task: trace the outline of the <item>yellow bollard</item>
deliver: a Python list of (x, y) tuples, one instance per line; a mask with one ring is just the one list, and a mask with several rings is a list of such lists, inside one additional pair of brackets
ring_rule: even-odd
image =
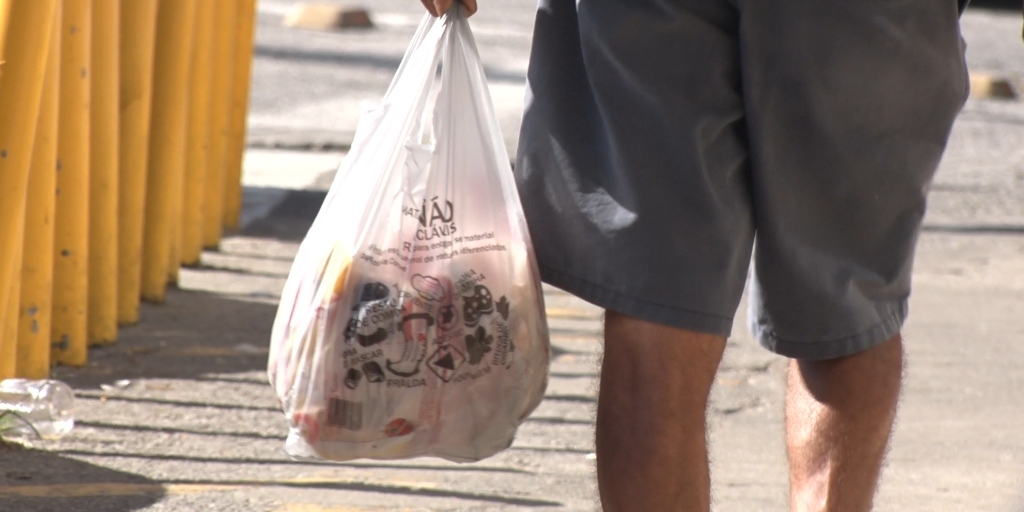
[(225, 178), (225, 167), (227, 160), (229, 117), (232, 109), (231, 105), (233, 85), (234, 63), (237, 26), (237, 0), (219, 0), (215, 17), (218, 29), (214, 42), (214, 62), (213, 89), (211, 103), (211, 131), (210, 162), (207, 171), (208, 176), (206, 194), (206, 214), (204, 220), (204, 247), (216, 249), (219, 245), (223, 232), (223, 221)]
[(189, 103), (189, 121), (187, 161), (181, 223), (181, 263), (185, 265), (195, 265), (199, 262), (203, 245), (203, 223), (205, 200), (204, 190), (209, 157), (210, 131), (210, 97), (212, 82), (212, 55), (214, 32), (217, 28), (214, 22), (215, 6), (214, 2), (200, 2), (197, 6), (195, 46), (193, 53)]
[(91, 19), (91, 0), (64, 0), (61, 30), (61, 64), (58, 151), (57, 195), (55, 213), (53, 310), (51, 335), (56, 351), (54, 355), (58, 363), (76, 366), (85, 365), (87, 358), (88, 265), (89, 191), (89, 126)]
[(153, 57), (156, 35), (157, 0), (121, 0), (120, 49), (120, 93), (119, 188), (118, 319), (120, 323), (129, 324), (138, 322), (141, 291), (143, 229), (144, 223), (153, 73)]
[(158, 10), (155, 55), (149, 161), (146, 197), (143, 254), (142, 296), (146, 301), (162, 302), (165, 298), (169, 273), (171, 240), (177, 220), (174, 216), (180, 209), (181, 191), (185, 158), (187, 94), (189, 81), (189, 69), (195, 20), (196, 0), (161, 1)]
[(29, 178), (25, 224), (24, 255), (22, 266), (22, 285), (20, 299), (20, 318), (18, 330), (16, 374), (20, 377), (32, 379), (43, 379), (49, 376), (51, 364), (51, 318), (53, 283), (54, 212), (55, 206), (58, 110), (59, 103), (61, 3), (57, 2), (48, 50), (47, 63)]
[(233, 80), (232, 105), (229, 133), (229, 142), (225, 170), (224, 226), (229, 229), (238, 229), (240, 225), (242, 194), (242, 169), (246, 138), (247, 118), (249, 101), (256, 15), (256, 0), (238, 0), (238, 18), (237, 41), (235, 49), (235, 68)]
[(92, 0), (92, 63), (90, 144), (89, 315), (89, 344), (108, 344), (117, 340), (118, 207), (118, 164), (119, 80), (118, 76), (119, 56), (119, 0)]
[(50, 39), (54, 15), (55, 0), (14, 0), (7, 14), (11, 20), (4, 34), (3, 52), (0, 57), (3, 62), (3, 74), (0, 78), (0, 203), (4, 209), (0, 219), (0, 379), (14, 376), (16, 365), (18, 310), (20, 302), (20, 274), (23, 249), (25, 212), (33, 145), (43, 88), (48, 52), (38, 50), (47, 47)]
[[(0, 56), (3, 55), (4, 44), (6, 37), (6, 32), (9, 16), (8, 16), (10, 7), (9, 0), (0, 0)], [(2, 66), (0, 66), (0, 77), (2, 77)]]
[[(4, 324), (0, 325), (0, 380), (16, 377), (17, 365), (17, 341), (19, 300), (22, 282), (19, 276), (15, 276), (9, 288), (9, 295), (5, 309), (0, 315), (4, 316), (7, 320)], [(23, 257), (22, 249), (20, 244), (12, 258), (14, 267), (20, 268)], [(19, 226), (11, 235), (23, 237), (23, 226)]]
[[(182, 228), (180, 219), (182, 215), (182, 206), (184, 191), (184, 184), (185, 162), (187, 158), (187, 131), (186, 136), (185, 148), (186, 154), (183, 158), (183, 163), (180, 173), (173, 178), (178, 182), (169, 187), (167, 191), (170, 195), (170, 212), (169, 217), (171, 225), (170, 230), (170, 237), (168, 241), (168, 254), (167, 281), (169, 285), (177, 286), (178, 282), (180, 266), (180, 249), (182, 233)], [(186, 113), (186, 124), (188, 118)]]
[[(172, 177), (175, 181), (166, 191), (170, 196), (169, 200), (170, 204), (169, 220), (170, 224), (170, 237), (167, 242), (168, 248), (167, 283), (177, 287), (180, 267), (180, 250), (182, 231), (180, 219), (182, 215), (182, 207), (184, 191), (184, 176), (187, 157), (187, 131), (188, 116), (186, 111), (185, 117), (186, 121), (186, 132), (184, 146), (185, 155), (182, 159), (182, 167), (178, 173)], [(188, 100), (186, 95), (186, 105)]]
[[(16, 345), (4, 342), (3, 333), (7, 311), (7, 304), (8, 298), (13, 298), (13, 280), (16, 276), (14, 256), (15, 252), (20, 250), (19, 243), (12, 228), (17, 221), (13, 215), (8, 218), (0, 218), (0, 375), (4, 375), (12, 370), (4, 364), (4, 360), (15, 356)], [(7, 0), (0, 0), (0, 61), (2, 61), (8, 23), (9, 5)], [(8, 186), (4, 175), (0, 175), (0, 200), (8, 201), (17, 191)], [(3, 71), (4, 66), (0, 65), (0, 83), (2, 83)], [(4, 191), (10, 188), (9, 195)], [(12, 173), (10, 180), (15, 179)]]

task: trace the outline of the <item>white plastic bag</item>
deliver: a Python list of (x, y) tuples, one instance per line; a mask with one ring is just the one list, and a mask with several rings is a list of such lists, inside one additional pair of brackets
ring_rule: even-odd
[[(511, 170), (473, 38), (464, 15), (457, 8), (440, 20), (425, 16), (380, 107), (364, 114), (351, 148), (314, 223), (301, 246), (285, 288), (273, 330), (267, 372), (290, 424), (286, 450), (292, 456), (344, 460), (359, 458), (388, 459), (432, 455), (455, 461), (474, 461), (493, 455), (511, 444), (516, 428), (539, 403), (546, 387), (550, 348), (539, 277)], [(430, 94), (441, 62), (440, 91)]]

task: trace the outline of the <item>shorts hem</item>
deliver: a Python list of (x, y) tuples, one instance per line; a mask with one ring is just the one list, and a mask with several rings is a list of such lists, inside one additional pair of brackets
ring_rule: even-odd
[(539, 265), (542, 279), (546, 283), (566, 291), (586, 301), (606, 309), (655, 323), (693, 331), (726, 337), (730, 335), (734, 318), (698, 312), (681, 308), (659, 304), (635, 298), (609, 288), (543, 265)]
[(781, 338), (767, 329), (755, 329), (753, 333), (763, 347), (776, 354), (794, 359), (809, 360), (829, 360), (857, 354), (868, 350), (884, 342), (900, 332), (908, 313), (907, 301), (904, 301), (891, 306), (882, 320), (867, 330), (853, 336), (827, 341), (794, 341)]

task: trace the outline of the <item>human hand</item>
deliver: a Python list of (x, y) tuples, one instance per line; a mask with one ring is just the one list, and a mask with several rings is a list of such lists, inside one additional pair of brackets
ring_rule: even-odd
[[(421, 0), (421, 1), (428, 11), (434, 16), (439, 16), (444, 14), (452, 7), (456, 0)], [(477, 8), (477, 0), (459, 0), (465, 8), (468, 16), (470, 16), (476, 12)]]

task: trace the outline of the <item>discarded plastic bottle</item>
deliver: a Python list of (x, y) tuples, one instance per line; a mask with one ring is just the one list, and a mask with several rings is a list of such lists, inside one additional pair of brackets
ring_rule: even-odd
[(36, 437), (47, 440), (60, 439), (72, 430), (74, 423), (73, 409), (74, 401), (74, 393), (68, 384), (55, 380), (6, 379), (0, 382), (0, 437)]

